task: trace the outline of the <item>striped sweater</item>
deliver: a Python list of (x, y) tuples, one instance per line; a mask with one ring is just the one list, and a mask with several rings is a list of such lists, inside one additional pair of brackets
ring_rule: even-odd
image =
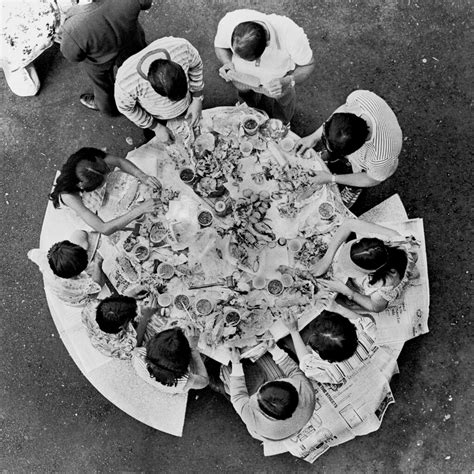
[[(186, 39), (170, 37), (164, 37), (155, 41), (138, 53), (126, 60), (117, 72), (115, 87), (115, 99), (118, 110), (138, 126), (142, 128), (154, 128), (157, 124), (157, 119), (166, 120), (178, 117), (188, 109), (191, 101), (191, 95), (195, 96), (200, 95), (204, 86), (203, 79), (203, 66), (201, 58), (197, 50)], [(146, 78), (150, 64), (156, 59), (165, 59), (168, 52), (170, 60), (182, 66), (188, 80), (188, 94), (184, 99), (174, 102), (156, 93)]]
[(354, 172), (364, 171), (372, 178), (379, 181), (384, 181), (394, 173), (398, 166), (398, 157), (401, 151), (402, 143), (402, 132), (395, 114), (384, 100), (372, 92), (364, 90), (356, 90), (347, 97), (345, 104), (335, 111), (341, 113), (345, 112), (354, 113), (359, 116), (363, 114), (369, 118), (372, 131), (371, 138), (364, 143), (362, 147), (347, 157), (351, 163)]

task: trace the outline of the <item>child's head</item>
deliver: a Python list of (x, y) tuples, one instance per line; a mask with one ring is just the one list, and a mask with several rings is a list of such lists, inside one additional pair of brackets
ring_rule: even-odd
[(180, 378), (187, 374), (189, 365), (191, 360), (191, 351), (188, 340), (183, 332), (180, 328), (172, 328), (159, 333), (149, 340), (146, 346), (146, 353), (147, 367), (151, 377), (166, 386), (175, 386)]
[(103, 299), (96, 308), (96, 321), (100, 329), (106, 333), (117, 334), (135, 318), (137, 314), (137, 304), (134, 298), (120, 295), (116, 295)]
[(404, 275), (407, 264), (407, 257), (404, 250), (385, 245), (380, 239), (374, 238), (362, 238), (351, 245), (350, 256), (353, 263), (365, 270), (371, 275), (370, 283), (373, 284), (381, 280), (384, 281), (387, 276), (394, 273), (401, 279)]
[(48, 252), (47, 256), (50, 267), (54, 274), (62, 278), (71, 278), (77, 276), (88, 267), (88, 257), (87, 252), (83, 247), (66, 240), (54, 244)]
[(291, 383), (281, 380), (268, 382), (261, 386), (258, 392), (257, 397), (258, 404), (260, 408), (266, 415), (278, 420), (284, 420), (291, 417), (297, 408), (299, 399), (297, 390)]
[(308, 340), (309, 346), (318, 353), (321, 358), (330, 362), (341, 362), (349, 358), (355, 353), (358, 342), (356, 329), (350, 320), (336, 313), (325, 311), (317, 317), (311, 325), (312, 333)]

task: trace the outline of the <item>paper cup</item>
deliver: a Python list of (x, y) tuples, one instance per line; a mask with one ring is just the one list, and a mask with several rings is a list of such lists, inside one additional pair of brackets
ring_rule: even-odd
[(294, 149), (295, 143), (295, 141), (290, 137), (286, 137), (280, 141), (280, 145), (282, 149), (286, 152), (290, 152)]
[(174, 306), (179, 310), (180, 310), (184, 311), (190, 307), (190, 302), (188, 296), (187, 296), (183, 294), (178, 294), (174, 299)]
[(253, 150), (253, 146), (251, 142), (247, 141), (244, 141), (240, 143), (240, 150), (243, 156), (247, 157), (250, 156)]
[(213, 213), (207, 210), (203, 210), (201, 211), (200, 211), (197, 218), (199, 223), (201, 227), (207, 227), (211, 225), (213, 221)]
[(182, 168), (179, 175), (181, 180), (186, 184), (191, 185), (193, 185), (195, 178), (195, 171), (190, 168)]
[(303, 244), (302, 243), (300, 239), (293, 239), (288, 242), (288, 248), (290, 251), (295, 253), (301, 250)]
[(292, 286), (294, 282), (294, 280), (292, 276), (290, 274), (286, 273), (281, 276), (281, 281), (284, 287), (287, 288)]
[(268, 282), (267, 289), (267, 291), (271, 294), (275, 296), (282, 294), (284, 287), (282, 281), (278, 279), (273, 279)]
[(329, 220), (333, 217), (335, 213), (335, 209), (332, 203), (326, 202), (322, 202), (324, 203), (321, 203), (318, 209), (321, 219), (325, 220)]
[(171, 265), (166, 263), (162, 263), (158, 265), (157, 269), (157, 273), (161, 278), (166, 280), (171, 279), (174, 275), (174, 267)]
[(258, 290), (261, 289), (265, 288), (266, 284), (266, 279), (262, 276), (256, 276), (252, 281), (253, 288)]
[(244, 130), (244, 132), (248, 135), (254, 135), (258, 132), (259, 124), (255, 117), (251, 116), (247, 116), (243, 119), (242, 124), (242, 126)]
[(159, 295), (157, 300), (159, 305), (162, 307), (167, 307), (172, 303), (173, 299), (171, 295), (167, 293), (165, 293)]
[(233, 309), (228, 309), (225, 315), (225, 323), (229, 326), (236, 326), (240, 323), (241, 319), (241, 315), (240, 314), (237, 310)]
[(202, 316), (206, 316), (210, 314), (213, 310), (213, 304), (209, 299), (205, 298), (201, 298), (196, 301), (195, 306), (196, 313)]

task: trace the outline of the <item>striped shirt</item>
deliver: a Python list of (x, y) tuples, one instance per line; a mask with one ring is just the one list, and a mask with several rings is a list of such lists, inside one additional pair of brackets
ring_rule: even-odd
[[(197, 50), (186, 39), (170, 37), (164, 37), (155, 41), (138, 53), (126, 60), (117, 72), (115, 87), (115, 101), (120, 112), (141, 128), (154, 128), (157, 124), (156, 119), (166, 120), (178, 117), (187, 110), (191, 102), (191, 95), (200, 92), (204, 88), (203, 77), (203, 66), (201, 58)], [(150, 64), (157, 59), (167, 59), (167, 53), (170, 60), (180, 65), (186, 74), (188, 82), (188, 92), (185, 98), (174, 102), (156, 92), (146, 78)]]
[(394, 173), (398, 166), (398, 158), (402, 145), (402, 132), (395, 114), (384, 100), (372, 92), (364, 90), (356, 90), (347, 97), (345, 104), (337, 109), (334, 113), (353, 113), (359, 116), (363, 115), (369, 119), (371, 130), (371, 138), (364, 143), (362, 147), (347, 157), (351, 164), (354, 172), (364, 171), (372, 178), (378, 181), (384, 181)]

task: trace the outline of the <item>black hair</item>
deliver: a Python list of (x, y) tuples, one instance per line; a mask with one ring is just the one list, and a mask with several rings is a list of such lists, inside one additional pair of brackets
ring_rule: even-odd
[(350, 320), (337, 313), (327, 311), (323, 311), (314, 321), (311, 326), (312, 333), (309, 337), (307, 342), (311, 348), (315, 350), (323, 360), (330, 362), (341, 362), (349, 358), (355, 353), (358, 343), (356, 328)]
[(96, 321), (100, 329), (106, 333), (115, 334), (119, 333), (126, 325), (136, 317), (137, 313), (137, 304), (135, 299), (133, 298), (121, 295), (115, 295), (106, 298), (99, 303), (96, 310)]
[(161, 332), (157, 334), (148, 341), (146, 345), (146, 359), (148, 372), (152, 378), (166, 386), (176, 386), (179, 379), (183, 378), (188, 372), (191, 359), (191, 351), (188, 340), (183, 332), (180, 328), (172, 328)]
[(238, 24), (233, 31), (231, 39), (231, 43), (234, 53), (243, 59), (249, 61), (253, 61), (261, 57), (267, 45), (267, 33), (263, 25), (259, 23), (249, 21)]
[(166, 97), (172, 101), (179, 101), (186, 97), (188, 90), (188, 85), (186, 75), (182, 67), (177, 63), (167, 59), (157, 59), (151, 63), (148, 73), (147, 78), (155, 91), (160, 95)]
[(299, 399), (297, 390), (291, 383), (281, 380), (277, 380), (275, 381), (267, 382), (259, 389), (258, 404), (260, 408), (266, 415), (278, 420), (284, 420), (290, 418), (297, 408)]
[(354, 114), (350, 113), (334, 113), (327, 122), (325, 122), (324, 128), (326, 139), (334, 153), (342, 156), (346, 156), (358, 150), (365, 142), (369, 134), (369, 130), (366, 121)]
[[(61, 172), (53, 189), (48, 198), (52, 201), (55, 208), (60, 207), (60, 197), (61, 193), (66, 193), (73, 194), (84, 190), (79, 188), (79, 182), (83, 179), (87, 179), (90, 183), (86, 190), (92, 191), (102, 184), (104, 177), (101, 171), (92, 171), (85, 169), (81, 169), (81, 175), (78, 175), (78, 166), (82, 162), (95, 163), (106, 158), (106, 153), (99, 149), (88, 147), (83, 147), (75, 153), (71, 155), (61, 168)], [(92, 185), (96, 187), (91, 188)]]
[(59, 277), (68, 279), (77, 276), (88, 267), (88, 258), (87, 251), (82, 247), (67, 240), (65, 240), (54, 244), (49, 250), (47, 256), (48, 262), (53, 273)]
[(350, 254), (351, 260), (357, 265), (366, 270), (373, 271), (369, 281), (372, 285), (380, 280), (384, 281), (392, 269), (398, 273), (400, 278), (403, 278), (407, 264), (407, 257), (404, 250), (386, 246), (380, 239), (374, 238), (363, 238), (358, 241), (354, 242), (351, 247)]

